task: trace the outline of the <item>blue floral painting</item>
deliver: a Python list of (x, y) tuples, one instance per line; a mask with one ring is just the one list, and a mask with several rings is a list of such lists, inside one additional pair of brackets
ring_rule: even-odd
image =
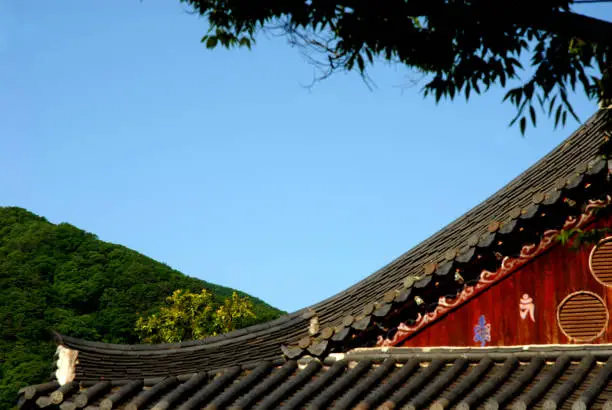
[(487, 322), (485, 316), (481, 315), (476, 326), (474, 326), (474, 341), (480, 343), (483, 348), (486, 344), (486, 343), (491, 341), (491, 324)]

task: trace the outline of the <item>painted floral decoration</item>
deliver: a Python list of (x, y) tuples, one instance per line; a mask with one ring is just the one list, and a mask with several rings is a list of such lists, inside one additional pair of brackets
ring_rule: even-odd
[(486, 343), (491, 341), (491, 324), (487, 322), (485, 316), (481, 315), (476, 326), (474, 326), (474, 341), (480, 343), (483, 348), (486, 344)]

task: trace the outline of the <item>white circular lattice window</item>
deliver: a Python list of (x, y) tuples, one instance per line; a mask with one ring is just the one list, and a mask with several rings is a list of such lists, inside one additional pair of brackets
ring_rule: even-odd
[(612, 237), (607, 237), (592, 249), (589, 260), (589, 265), (591, 272), (597, 281), (608, 287), (612, 287)]
[(557, 312), (557, 318), (558, 324), (562, 332), (571, 340), (583, 342), (591, 341), (601, 336), (607, 328), (609, 317), (607, 308), (603, 300), (597, 295), (591, 292), (585, 291), (581, 291), (570, 294), (559, 305)]

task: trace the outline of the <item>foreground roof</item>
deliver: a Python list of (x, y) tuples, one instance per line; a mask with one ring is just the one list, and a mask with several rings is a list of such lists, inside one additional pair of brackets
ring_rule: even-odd
[[(458, 286), (445, 274), (464, 264), (487, 263), (500, 264), (496, 255), (516, 252), (524, 243), (537, 237), (546, 229), (557, 229), (562, 226), (568, 213), (579, 211), (588, 199), (609, 191), (608, 164), (600, 154), (602, 143), (612, 129), (610, 110), (600, 110), (566, 140), (537, 163), (482, 203), (394, 261), (350, 288), (311, 307), (266, 323), (198, 341), (175, 344), (145, 345), (117, 345), (92, 342), (60, 336), (59, 344), (79, 351), (76, 380), (90, 382), (102, 379), (145, 379), (213, 370), (238, 365), (244, 367), (255, 366), (263, 360), (275, 361), (284, 358), (297, 358), (306, 354), (323, 357), (335, 351), (345, 351), (353, 347), (346, 341), (360, 341), (360, 335), (372, 329), (385, 328), (385, 319), (408, 305), (408, 314), (416, 314), (415, 295), (437, 299), (436, 292), (457, 292)], [(434, 281), (435, 275), (443, 285), (431, 291)], [(492, 163), (483, 163), (483, 168), (492, 168)]]
[(120, 409), (235, 409), (296, 409), (300, 408), (319, 409), (327, 408), (340, 409), (419, 409), (428, 407), (434, 410), (483, 408), (491, 410), (503, 407), (515, 409), (539, 408), (550, 410), (560, 408), (583, 410), (594, 407), (612, 409), (612, 386), (608, 385), (612, 374), (612, 345), (542, 346), (499, 348), (440, 348), (428, 349), (406, 348), (358, 349), (344, 354), (332, 355), (323, 361), (312, 359), (290, 360), (282, 364), (264, 361), (252, 366), (234, 366), (216, 371), (149, 379), (103, 380), (80, 387), (76, 381), (60, 387), (54, 382), (22, 389), (20, 407), (59, 405), (64, 410), (79, 408)]

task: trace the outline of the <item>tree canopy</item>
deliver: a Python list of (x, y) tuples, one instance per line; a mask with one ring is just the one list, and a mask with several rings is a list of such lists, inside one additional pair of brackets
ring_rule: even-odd
[[(23, 209), (14, 207), (0, 208), (0, 409), (9, 409), (15, 404), (18, 388), (48, 380), (52, 370), (55, 345), (50, 336), (52, 331), (96, 341), (119, 343), (136, 343), (140, 340), (134, 327), (139, 315), (147, 316), (163, 306), (167, 296), (177, 289), (191, 289), (195, 292), (206, 292), (207, 298), (215, 306), (225, 306), (226, 300), (240, 299), (247, 296), (231, 289), (186, 276), (168, 266), (122, 246), (100, 241), (96, 236), (65, 223), (56, 225)], [(244, 326), (270, 320), (279, 316), (281, 312), (256, 298), (249, 298), (254, 316), (246, 316), (234, 321), (233, 325)], [(223, 330), (224, 321), (217, 329)]]
[[(208, 33), (201, 39), (208, 48), (223, 47), (251, 47), (260, 31), (271, 30), (287, 36), (291, 44), (298, 45), (318, 56), (311, 59), (322, 69), (320, 79), (338, 70), (358, 70), (365, 78), (367, 66), (379, 61), (394, 62), (423, 73), (426, 81), (422, 91), (437, 100), (483, 93), (496, 84), (508, 89), (504, 98), (518, 109), (512, 124), (518, 124), (523, 134), (529, 120), (535, 127), (538, 109), (554, 117), (555, 126), (566, 123), (568, 115), (578, 119), (570, 100), (571, 93), (579, 88), (591, 99), (606, 107), (612, 104), (612, 23), (576, 13), (571, 8), (582, 1), (554, 0), (529, 1), (523, 0), (400, 0), (376, 1), (350, 0), (263, 0), (255, 2), (246, 0), (180, 0), (206, 19), (209, 25)], [(530, 54), (530, 67), (523, 67), (519, 60), (524, 53)], [(528, 73), (525, 78), (518, 77), (521, 71)]]
[(235, 292), (229, 297), (224, 300), (222, 304), (217, 303), (213, 294), (204, 288), (199, 294), (178, 289), (166, 299), (167, 303), (156, 312), (147, 317), (139, 317), (135, 328), (142, 341), (149, 343), (171, 343), (202, 339), (206, 337), (228, 332), (244, 326), (255, 318), (252, 303), (248, 297), (241, 297)]

